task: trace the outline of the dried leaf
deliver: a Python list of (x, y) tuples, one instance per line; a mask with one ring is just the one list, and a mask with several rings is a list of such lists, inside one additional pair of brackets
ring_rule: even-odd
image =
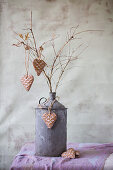
[(21, 34), (18, 35), (23, 39), (23, 35)]
[(29, 35), (29, 34), (28, 32), (25, 36), (25, 40), (27, 40)]
[(42, 46), (39, 47), (41, 52), (44, 50)]

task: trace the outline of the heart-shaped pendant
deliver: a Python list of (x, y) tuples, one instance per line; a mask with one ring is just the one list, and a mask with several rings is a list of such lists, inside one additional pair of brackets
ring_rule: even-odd
[(52, 128), (52, 127), (54, 124), (57, 118), (56, 114), (54, 113), (44, 113), (42, 116), (42, 118), (47, 126), (48, 128)]
[(35, 70), (38, 76), (40, 75), (46, 65), (46, 63), (42, 60), (38, 59), (34, 59), (33, 64)]
[(34, 80), (34, 77), (31, 75), (25, 75), (21, 78), (21, 82), (26, 90), (29, 91)]
[(69, 148), (67, 151), (62, 153), (61, 156), (64, 158), (75, 158), (75, 152), (76, 152), (73, 148)]

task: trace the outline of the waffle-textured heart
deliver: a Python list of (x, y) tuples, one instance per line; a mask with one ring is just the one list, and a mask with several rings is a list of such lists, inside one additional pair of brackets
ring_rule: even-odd
[(64, 158), (75, 158), (75, 150), (73, 148), (69, 148), (67, 151), (62, 153), (61, 156)]
[(38, 76), (40, 75), (46, 65), (46, 63), (42, 60), (38, 59), (34, 59), (33, 64), (35, 70)]
[(21, 82), (26, 90), (29, 91), (34, 80), (34, 77), (31, 75), (25, 75), (21, 78)]
[(44, 113), (42, 116), (42, 118), (47, 126), (48, 128), (52, 128), (54, 124), (57, 119), (57, 117), (55, 113)]

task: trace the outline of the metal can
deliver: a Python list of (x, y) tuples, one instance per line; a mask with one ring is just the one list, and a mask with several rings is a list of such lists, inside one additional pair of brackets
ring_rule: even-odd
[[(61, 155), (66, 149), (67, 145), (67, 108), (59, 102), (56, 99), (56, 93), (51, 91), (49, 99), (43, 104), (42, 105), (35, 108), (36, 118), (36, 127), (35, 144), (35, 154), (38, 156), (44, 156), (57, 157)], [(47, 112), (48, 112), (48, 109), (53, 101), (55, 101), (51, 109), (51, 112), (53, 112), (57, 115), (57, 119), (52, 128), (48, 128), (42, 118), (42, 115)]]

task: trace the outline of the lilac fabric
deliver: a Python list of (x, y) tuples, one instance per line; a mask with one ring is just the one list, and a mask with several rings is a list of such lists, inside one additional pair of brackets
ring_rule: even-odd
[(34, 143), (28, 143), (24, 145), (20, 151), (16, 156), (11, 166), (11, 169), (9, 170), (102, 170), (104, 166), (105, 161), (110, 154), (113, 153), (113, 143), (103, 144), (98, 144), (84, 143), (79, 144), (75, 143), (70, 143), (68, 144), (68, 148), (70, 148), (70, 147), (80, 151), (80, 158), (73, 159), (57, 157), (44, 157), (36, 156), (34, 155), (35, 151), (35, 148)]

